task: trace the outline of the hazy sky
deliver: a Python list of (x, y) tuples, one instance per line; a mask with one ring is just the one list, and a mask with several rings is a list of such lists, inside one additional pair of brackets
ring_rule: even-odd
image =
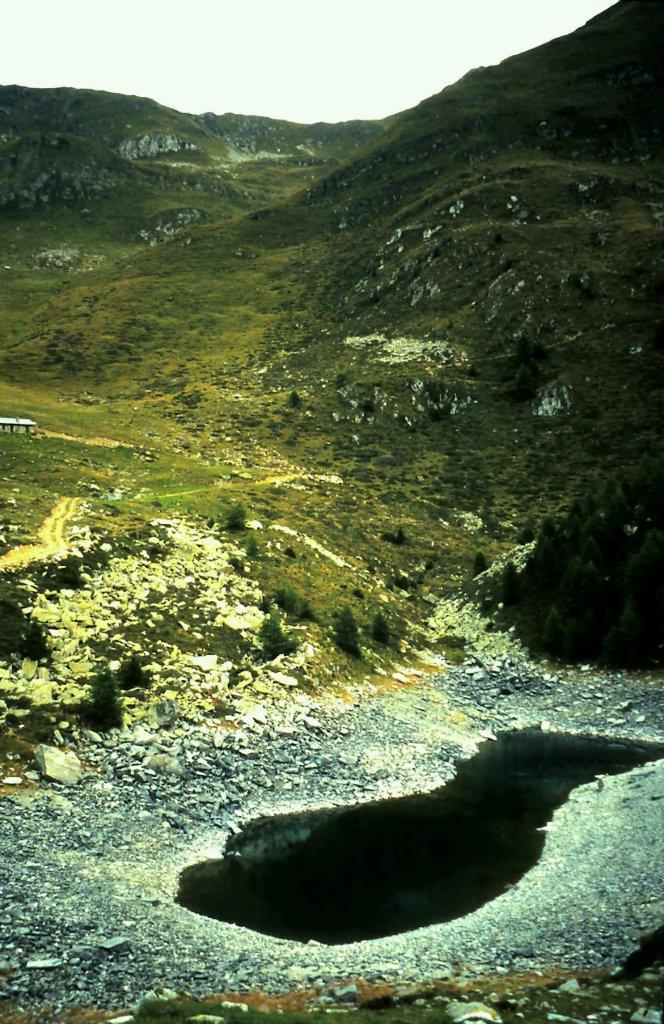
[(570, 31), (612, 4), (606, 0), (176, 0), (0, 0), (2, 23), (0, 43), (0, 82), (44, 87), (66, 85), (149, 96), (178, 110), (251, 113), (304, 121), (376, 118), (410, 107), (480, 65), (488, 65)]

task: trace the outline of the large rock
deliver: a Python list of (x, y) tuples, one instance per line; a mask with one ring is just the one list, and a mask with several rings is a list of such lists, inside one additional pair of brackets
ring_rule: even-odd
[(630, 1020), (633, 1024), (662, 1024), (662, 1012), (654, 1008), (647, 1009), (645, 1008), (640, 1008), (631, 1015)]
[(159, 701), (150, 708), (147, 718), (150, 723), (157, 727), (167, 727), (173, 724), (178, 719), (180, 711), (178, 703), (172, 699), (164, 699)]
[(30, 681), (35, 677), (38, 669), (38, 662), (29, 658), (24, 658), (21, 665), (21, 672), (24, 677), (25, 678)]
[(216, 668), (218, 663), (218, 655), (212, 654), (208, 655), (204, 655), (192, 656), (191, 660), (193, 664), (205, 671), (210, 671)]
[(346, 1003), (353, 1004), (359, 1002), (359, 995), (357, 986), (355, 984), (351, 984), (337, 988), (332, 988), (329, 993), (331, 997), (340, 1003)]
[(177, 1000), (178, 996), (176, 991), (165, 988), (159, 988), (149, 991), (139, 998), (134, 1008), (135, 1014), (140, 1014), (151, 1008), (157, 1008), (161, 1005)]
[(28, 695), (31, 703), (35, 706), (40, 706), (51, 705), (54, 703), (53, 686), (49, 681), (43, 680), (38, 680), (29, 688)]
[(538, 391), (533, 408), (533, 414), (537, 416), (542, 416), (549, 417), (568, 410), (572, 403), (571, 393), (569, 388), (563, 384), (559, 384), (553, 383), (542, 388)]
[(109, 954), (118, 955), (127, 953), (131, 949), (132, 941), (130, 937), (122, 935), (123, 936), (113, 936), (107, 939), (101, 940), (98, 944), (98, 948)]
[(453, 1001), (447, 1004), (446, 1011), (447, 1017), (452, 1024), (465, 1024), (465, 1022), (495, 1022), (495, 1024), (499, 1024), (501, 1019), (496, 1011), (492, 1008), (482, 1003), (476, 1002), (465, 1003), (460, 1001)]
[(82, 770), (79, 758), (72, 751), (63, 751), (58, 748), (40, 744), (35, 751), (35, 761), (42, 777), (68, 785), (75, 784), (81, 776)]
[(148, 757), (145, 762), (146, 767), (160, 774), (178, 776), (182, 774), (182, 768), (177, 759), (166, 753), (158, 752)]

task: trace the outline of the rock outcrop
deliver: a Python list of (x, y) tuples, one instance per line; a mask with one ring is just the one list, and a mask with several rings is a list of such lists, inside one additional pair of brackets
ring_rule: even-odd
[(565, 412), (570, 408), (572, 401), (570, 390), (566, 385), (555, 383), (543, 387), (538, 391), (533, 409), (533, 414), (537, 416), (553, 416), (561, 412)]
[(153, 157), (165, 153), (188, 151), (196, 152), (198, 148), (195, 144), (168, 132), (153, 131), (138, 137), (121, 142), (118, 147), (119, 154), (124, 158), (133, 160)]
[(150, 223), (138, 231), (138, 237), (151, 245), (170, 240), (178, 236), (190, 225), (207, 221), (209, 217), (204, 210), (194, 207), (177, 209), (165, 211), (156, 215)]

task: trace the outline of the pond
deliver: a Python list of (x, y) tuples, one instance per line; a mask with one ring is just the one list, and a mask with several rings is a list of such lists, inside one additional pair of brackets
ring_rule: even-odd
[(649, 745), (532, 730), (501, 734), (496, 741), (484, 742), (475, 756), (459, 764), (455, 779), (431, 794), (258, 819), (230, 840), (224, 857), (192, 865), (181, 872), (178, 902), (192, 911), (283, 938), (337, 944), (389, 935), (467, 915), (511, 887), (539, 861), (546, 834), (541, 831), (575, 786), (589, 782), (599, 773), (616, 774), (661, 756), (661, 750)]

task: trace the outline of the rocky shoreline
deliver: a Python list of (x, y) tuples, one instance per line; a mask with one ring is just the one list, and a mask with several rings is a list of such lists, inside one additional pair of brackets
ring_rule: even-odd
[(465, 918), (382, 939), (335, 946), (280, 940), (192, 914), (173, 902), (179, 874), (186, 865), (219, 853), (229, 836), (258, 816), (407, 794), (436, 788), (453, 776), (455, 762), (473, 753), (478, 742), (495, 730), (534, 727), (657, 743), (664, 742), (664, 712), (655, 682), (619, 674), (608, 681), (591, 672), (557, 676), (537, 670), (526, 662), (484, 657), (421, 681), (417, 687), (386, 691), (296, 715), (233, 731), (177, 719), (149, 729), (144, 724), (104, 739), (88, 733), (76, 750), (86, 769), (75, 786), (21, 786), (0, 802), (0, 995), (20, 1008), (50, 1004), (53, 1013), (70, 1005), (125, 1006), (158, 984), (195, 993), (256, 988), (274, 992), (361, 976), (376, 981), (418, 982), (446, 976), (460, 965), (470, 974), (546, 967), (593, 968), (616, 963), (634, 947), (636, 935), (661, 919), (663, 761), (578, 788), (554, 816), (541, 861), (510, 890)]

